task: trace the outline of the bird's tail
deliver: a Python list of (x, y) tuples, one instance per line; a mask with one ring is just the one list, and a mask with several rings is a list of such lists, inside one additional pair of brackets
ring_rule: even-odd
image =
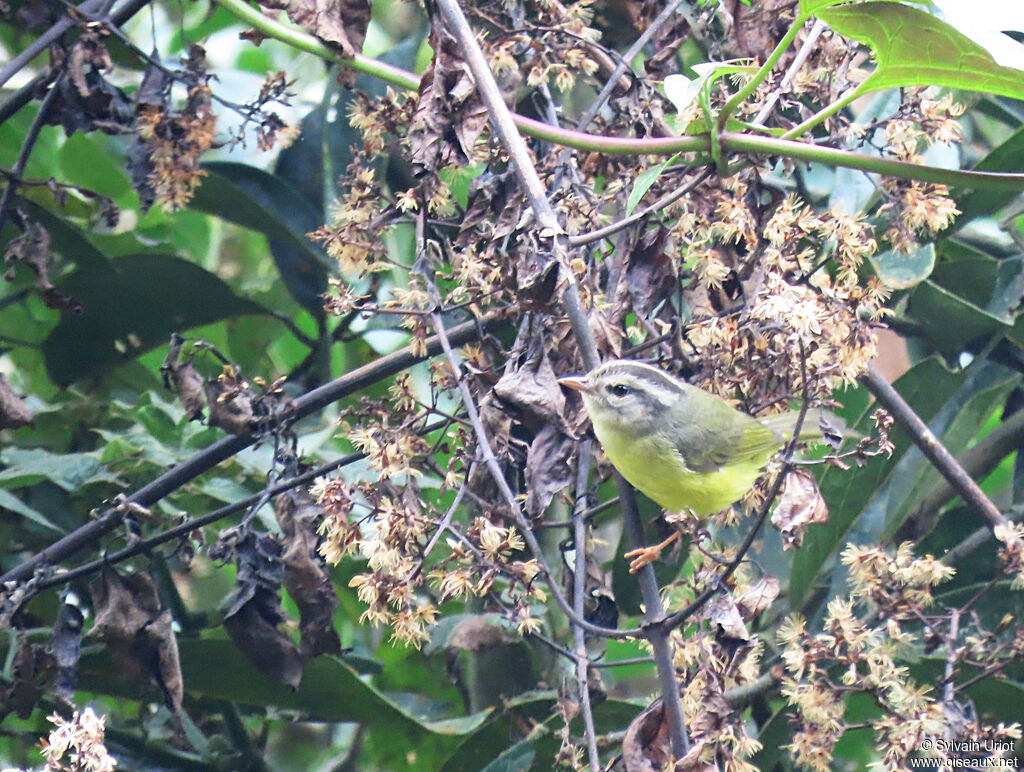
[[(807, 411), (800, 429), (799, 441), (804, 442), (827, 444), (837, 447), (844, 438), (857, 435), (847, 428), (844, 421), (833, 413), (823, 408), (813, 408)], [(758, 418), (761, 423), (787, 441), (792, 438), (799, 416), (799, 410)]]

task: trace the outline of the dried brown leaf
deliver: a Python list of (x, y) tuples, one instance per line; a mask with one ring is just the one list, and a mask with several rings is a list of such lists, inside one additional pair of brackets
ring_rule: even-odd
[(562, 427), (565, 407), (565, 396), (559, 385), (541, 336), (528, 335), (530, 331), (524, 328), (527, 339), (525, 345), (517, 341), (521, 355), (511, 357), (507, 363), (503, 374), (494, 388), (494, 394), (507, 405), (516, 409), (519, 419), (529, 428), (536, 432), (550, 422)]
[(622, 755), (623, 765), (626, 772), (655, 772), (662, 769), (671, 756), (671, 750), (668, 730), (664, 717), (664, 707), (660, 697), (638, 715), (629, 725), (622, 743)]
[(338, 655), (341, 651), (340, 639), (332, 624), (338, 600), (324, 560), (317, 550), (319, 542), (315, 524), (321, 510), (313, 496), (306, 490), (293, 490), (275, 497), (275, 515), (283, 533), (284, 549), (281, 558), (284, 564), (284, 586), (300, 610), (301, 653), (308, 659), (326, 653)]
[(434, 60), (421, 79), (417, 105), (409, 128), (410, 160), (421, 173), (436, 172), (447, 165), (465, 166), (469, 163), (475, 144), (488, 122), (488, 113), (477, 91), (469, 68), (462, 58), (459, 44), (439, 25), (434, 25), (429, 40), (435, 52)]
[(780, 591), (780, 582), (774, 577), (766, 574), (756, 583), (740, 594), (736, 596), (735, 601), (744, 620), (749, 621), (766, 611), (778, 596)]
[(242, 436), (251, 436), (256, 422), (253, 410), (251, 390), (226, 385), (217, 379), (206, 383), (204, 389), (209, 411), (209, 422), (211, 426), (216, 426), (232, 434)]
[(515, 643), (521, 640), (498, 622), (498, 618), (492, 615), (470, 615), (457, 623), (448, 637), (447, 644), (449, 648), (475, 652)]
[(167, 707), (176, 714), (180, 713), (183, 696), (183, 683), (176, 640), (171, 626), (172, 618), (169, 611), (162, 609), (156, 587), (148, 575), (141, 573), (120, 575), (111, 566), (105, 566), (98, 577), (90, 586), (96, 617), (91, 634), (106, 644), (115, 662), (124, 669), (130, 679), (142, 684), (153, 680), (162, 691)]
[(787, 476), (779, 502), (771, 518), (772, 525), (778, 529), (782, 535), (785, 549), (800, 547), (807, 529), (811, 524), (828, 522), (828, 507), (821, 494), (813, 474), (800, 469), (790, 471)]
[(351, 58), (361, 53), (371, 15), (371, 4), (365, 0), (260, 0), (260, 5), (265, 8), (285, 10), (290, 20), (325, 41), (340, 46), (345, 56)]
[(553, 424), (546, 424), (535, 437), (528, 450), (525, 471), (527, 494), (525, 508), (528, 515), (536, 522), (542, 517), (555, 495), (570, 485), (573, 478), (573, 470), (572, 459), (575, 453), (576, 443), (572, 438)]

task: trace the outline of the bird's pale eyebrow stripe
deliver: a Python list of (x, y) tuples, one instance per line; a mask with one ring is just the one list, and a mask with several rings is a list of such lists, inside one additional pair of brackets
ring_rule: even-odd
[(618, 374), (629, 375), (643, 380), (670, 391), (678, 389), (677, 383), (667, 374), (655, 367), (641, 363), (621, 363), (615, 362), (606, 366), (605, 373), (612, 375)]

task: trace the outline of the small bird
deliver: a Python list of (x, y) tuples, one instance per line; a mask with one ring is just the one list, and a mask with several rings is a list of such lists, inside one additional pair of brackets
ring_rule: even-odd
[[(560, 377), (559, 383), (580, 393), (597, 437), (609, 460), (628, 482), (668, 511), (690, 510), (697, 515), (709, 515), (734, 503), (749, 490), (768, 461), (791, 437), (799, 414), (795, 412), (756, 418), (735, 409), (722, 398), (688, 384), (651, 365), (632, 360), (609, 360), (584, 376)], [(805, 440), (824, 437), (815, 420), (805, 420), (799, 439)], [(655, 555), (672, 539), (653, 549)]]

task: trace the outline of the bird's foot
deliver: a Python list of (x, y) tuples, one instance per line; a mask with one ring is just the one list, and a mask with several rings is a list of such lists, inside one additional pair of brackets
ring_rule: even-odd
[(680, 535), (680, 531), (676, 531), (659, 544), (651, 546), (639, 548), (626, 553), (624, 557), (631, 560), (629, 571), (632, 574), (639, 572), (643, 567), (659, 559), (662, 551), (678, 539)]

